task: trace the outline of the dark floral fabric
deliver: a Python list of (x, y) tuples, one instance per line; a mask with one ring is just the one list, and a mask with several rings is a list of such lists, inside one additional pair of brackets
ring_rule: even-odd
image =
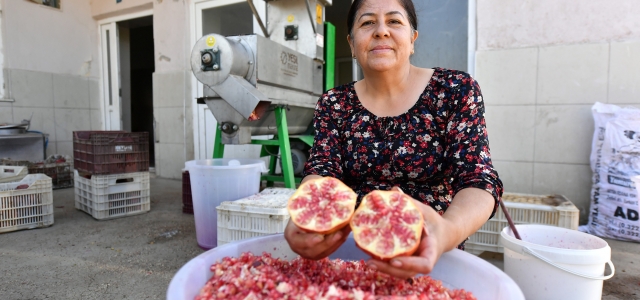
[(339, 178), (359, 195), (359, 200), (371, 190), (386, 190), (396, 186), (414, 198), (428, 204), (441, 214), (446, 210), (455, 194), (464, 188), (473, 187), (486, 190), (494, 196), (497, 206), (503, 190), (502, 183), (492, 165), (484, 116), (484, 104), (480, 89), (476, 81), (468, 74), (458, 71), (436, 68), (431, 80), (414, 106), (401, 115), (390, 117), (379, 117), (371, 113), (360, 103), (354, 87), (354, 82), (329, 90), (318, 101), (314, 116), (315, 138), (310, 157), (305, 166), (304, 175), (314, 174)]

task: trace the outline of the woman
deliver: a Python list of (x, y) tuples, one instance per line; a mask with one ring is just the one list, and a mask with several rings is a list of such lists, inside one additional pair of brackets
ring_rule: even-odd
[[(348, 40), (353, 55), (363, 70), (364, 79), (330, 90), (321, 97), (317, 105), (314, 120), (316, 135), (310, 158), (306, 164), (304, 181), (326, 176), (338, 178), (353, 189), (360, 197), (373, 190), (399, 189), (415, 199), (425, 218), (425, 229), (419, 249), (413, 256), (399, 257), (387, 262), (371, 260), (367, 263), (370, 267), (395, 276), (405, 278), (430, 273), (442, 253), (457, 247), (462, 249), (464, 240), (476, 231), (493, 215), (502, 192), (502, 184), (491, 164), (484, 118), (484, 108), (479, 86), (467, 73), (442, 69), (425, 69), (411, 65), (409, 59), (414, 52), (414, 42), (418, 38), (416, 13), (411, 0), (354, 0), (348, 18)], [(285, 237), (293, 251), (306, 258), (321, 259), (333, 253), (348, 238), (349, 226), (331, 235), (306, 234), (290, 221), (285, 231)]]

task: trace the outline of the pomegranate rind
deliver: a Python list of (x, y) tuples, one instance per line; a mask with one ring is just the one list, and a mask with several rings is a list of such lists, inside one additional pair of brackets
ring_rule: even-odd
[(307, 181), (300, 186), (293, 195), (289, 198), (287, 206), (292, 222), (301, 229), (307, 232), (323, 234), (329, 234), (337, 231), (348, 225), (351, 218), (355, 211), (355, 207), (357, 199), (357, 194), (340, 180), (330, 177), (324, 177)]
[(361, 204), (351, 219), (350, 224), (357, 247), (375, 259), (387, 261), (395, 257), (412, 255), (419, 247), (424, 224), (424, 218), (410, 196), (398, 191), (373, 191), (363, 197)]

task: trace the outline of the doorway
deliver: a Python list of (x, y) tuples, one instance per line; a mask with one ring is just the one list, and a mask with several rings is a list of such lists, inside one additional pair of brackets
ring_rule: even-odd
[[(416, 42), (416, 54), (411, 59), (412, 64), (423, 68), (441, 67), (473, 73), (473, 69), (475, 53), (475, 35), (474, 28), (475, 0), (463, 1), (450, 1), (425, 0), (413, 2), (417, 13), (419, 38)], [(363, 79), (362, 71), (355, 61), (351, 56), (351, 51), (347, 41), (348, 32), (346, 21), (352, 1), (333, 1), (333, 5), (326, 8), (325, 19), (336, 27), (336, 51), (335, 80), (336, 86), (348, 83), (355, 80)]]
[[(259, 28), (254, 18), (250, 7), (246, 0), (214, 0), (200, 2), (195, 4), (195, 34), (194, 39), (198, 39), (206, 34), (215, 33), (226, 36), (249, 34), (258, 32)], [(214, 149), (215, 131), (217, 124), (215, 117), (206, 105), (202, 104), (195, 104), (196, 110), (194, 118), (197, 120), (198, 128), (194, 130), (195, 146), (195, 155), (196, 159), (204, 159), (211, 158)], [(256, 145), (228, 145), (225, 149), (225, 157), (242, 158), (252, 158), (259, 157), (260, 147)], [(200, 98), (203, 94), (203, 84), (194, 79), (195, 94)], [(254, 1), (254, 5), (257, 7), (258, 11), (264, 11), (264, 1)]]
[[(129, 45), (128, 55), (122, 53), (123, 47), (121, 47), (121, 52), (123, 56), (128, 56), (129, 61), (121, 60), (122, 97), (123, 130), (134, 132), (149, 132), (149, 159), (150, 167), (155, 167), (154, 142), (153, 92), (153, 82), (152, 77), (155, 70), (153, 29), (153, 16), (139, 18), (121, 22), (117, 22), (121, 33), (127, 32), (129, 34), (121, 34), (120, 39), (121, 45)], [(124, 40), (127, 36), (129, 40)], [(128, 70), (128, 74), (124, 73)]]
[(133, 16), (101, 24), (101, 38), (102, 44), (105, 130), (122, 130), (130, 132), (149, 132), (149, 163), (151, 168), (155, 167), (153, 100), (153, 75), (155, 68), (153, 28), (153, 17), (150, 13), (140, 16)]
[(346, 22), (348, 14), (352, 1), (333, 1), (332, 5), (326, 7), (325, 18), (326, 22), (332, 23), (335, 27), (336, 36), (335, 45), (335, 85), (338, 86), (351, 82), (355, 80), (361, 79), (361, 76), (354, 77), (354, 65), (357, 70), (357, 65), (352, 57), (351, 51), (347, 39), (348, 31)]

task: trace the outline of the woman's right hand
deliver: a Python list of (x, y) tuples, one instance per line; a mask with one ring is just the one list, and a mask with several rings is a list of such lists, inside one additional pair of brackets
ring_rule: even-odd
[(302, 230), (289, 220), (284, 232), (284, 235), (290, 247), (294, 252), (307, 259), (318, 260), (327, 257), (338, 249), (347, 239), (351, 230), (350, 226), (347, 224), (341, 229), (333, 233), (325, 235), (314, 233), (309, 233)]

